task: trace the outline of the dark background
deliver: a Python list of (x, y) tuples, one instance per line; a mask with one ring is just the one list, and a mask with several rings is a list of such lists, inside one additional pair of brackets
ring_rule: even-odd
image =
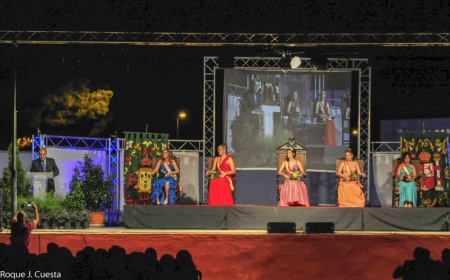
[[(212, 1), (94, 1), (1, 1), (0, 6), (0, 30), (49, 30), (180, 32), (196, 32), (325, 33), (448, 32), (450, 25), (448, 14), (450, 10), (449, 2), (410, 1), (306, 1)], [(187, 110), (189, 118), (180, 122), (180, 139), (203, 139), (203, 56), (218, 56), (225, 61), (230, 57), (260, 55), (261, 47), (188, 47), (166, 46), (52, 45), (19, 45), (17, 49), (18, 60), (17, 83), (18, 137), (29, 136), (35, 131), (24, 126), (26, 119), (33, 116), (24, 115), (25, 109), (33, 105), (44, 95), (52, 92), (63, 83), (76, 77), (89, 78), (92, 85), (106, 85), (115, 92), (110, 108), (114, 116), (114, 122), (105, 130), (105, 138), (115, 131), (145, 131), (147, 123), (149, 132), (168, 133), (174, 138), (176, 134), (176, 113), (182, 109)], [(372, 142), (380, 139), (380, 121), (389, 119), (428, 118), (448, 117), (449, 91), (449, 47), (400, 47), (348, 46), (344, 47), (330, 47), (304, 48), (305, 52), (322, 54), (331, 57), (353, 57), (368, 58), (372, 68), (371, 131)], [(12, 105), (14, 84), (14, 46), (0, 43), (0, 149), (5, 149), (12, 139), (13, 123)], [(66, 131), (42, 131), (47, 134), (64, 135)], [(222, 131), (215, 142), (221, 142)]]

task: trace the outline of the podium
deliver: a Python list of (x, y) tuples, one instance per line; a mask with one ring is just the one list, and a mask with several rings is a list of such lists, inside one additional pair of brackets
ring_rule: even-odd
[(44, 199), (46, 195), (47, 178), (48, 179), (54, 178), (53, 173), (54, 172), (27, 172), (26, 177), (32, 179), (32, 192), (34, 197), (40, 199)]
[(258, 110), (252, 111), (252, 113), (260, 115), (262, 115), (263, 119), (262, 124), (260, 120), (260, 124), (262, 128), (263, 126), (263, 130), (262, 130), (264, 137), (273, 137), (274, 131), (274, 113), (280, 113), (280, 106), (262, 105), (261, 106)]

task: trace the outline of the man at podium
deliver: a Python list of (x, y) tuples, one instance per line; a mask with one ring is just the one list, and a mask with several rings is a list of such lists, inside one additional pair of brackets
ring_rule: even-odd
[[(53, 177), (55, 177), (59, 175), (59, 170), (54, 159), (52, 158), (48, 158), (47, 156), (47, 152), (46, 148), (43, 148), (39, 149), (39, 159), (34, 160), (31, 165), (30, 172), (51, 172), (53, 173)], [(54, 193), (55, 191), (55, 185), (54, 180), (49, 178), (48, 180), (47, 178), (46, 192), (49, 193), (49, 192)]]

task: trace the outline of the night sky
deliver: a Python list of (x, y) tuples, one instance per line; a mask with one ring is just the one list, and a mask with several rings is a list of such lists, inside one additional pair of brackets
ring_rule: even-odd
[[(97, 1), (93, 4), (79, 5), (84, 1), (1, 1), (0, 30), (66, 30), (184, 32), (259, 32), (263, 33), (366, 32), (448, 32), (450, 25), (448, 18), (449, 3), (430, 3), (423, 1), (352, 1), (250, 1), (226, 1)], [(110, 108), (115, 119), (102, 136), (107, 137), (116, 130), (120, 134), (125, 131), (145, 131), (147, 123), (149, 132), (168, 133), (175, 138), (176, 132), (176, 115), (179, 110), (187, 110), (189, 118), (180, 122), (180, 139), (202, 139), (203, 105), (203, 57), (213, 55), (224, 57), (261, 55), (261, 48), (239, 47), (196, 47), (60, 45), (39, 46), (35, 45), (18, 45), (17, 107), (19, 112), (18, 137), (31, 135), (34, 131), (24, 126), (26, 108), (36, 103), (38, 99), (75, 77), (88, 78), (94, 86), (104, 85), (115, 92)], [(381, 119), (448, 117), (450, 58), (448, 47), (402, 47), (394, 48), (372, 47), (322, 47), (305, 50), (335, 57), (367, 57), (372, 68), (372, 141), (377, 140), (380, 134), (379, 123)], [(0, 43), (0, 149), (5, 149), (12, 138), (12, 113), (14, 46)], [(60, 135), (57, 131), (42, 131), (47, 134)]]

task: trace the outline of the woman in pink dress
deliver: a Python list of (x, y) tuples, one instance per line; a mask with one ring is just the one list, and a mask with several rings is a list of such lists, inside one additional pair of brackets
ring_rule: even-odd
[(224, 143), (218, 146), (218, 154), (220, 155), (215, 158), (212, 167), (212, 169), (207, 171), (206, 175), (217, 174), (216, 178), (210, 180), (208, 198), (208, 205), (213, 206), (233, 206), (234, 204), (232, 193), (234, 190), (234, 176), (236, 172), (234, 161), (232, 157), (227, 154), (227, 147)]
[(341, 163), (337, 172), (337, 176), (341, 177), (338, 188), (338, 207), (365, 207), (365, 198), (362, 190), (363, 186), (358, 180), (358, 176), (366, 177), (365, 173), (361, 172), (361, 171), (357, 162), (353, 160), (354, 156), (351, 149), (347, 149), (345, 155), (345, 160)]
[(306, 186), (304, 182), (299, 179), (306, 174), (300, 162), (295, 159), (296, 153), (295, 149), (292, 148), (287, 151), (286, 161), (283, 162), (278, 171), (278, 175), (285, 177), (284, 183), (281, 187), (280, 192), (280, 198), (278, 206), (304, 206), (309, 207), (309, 201), (308, 194)]

